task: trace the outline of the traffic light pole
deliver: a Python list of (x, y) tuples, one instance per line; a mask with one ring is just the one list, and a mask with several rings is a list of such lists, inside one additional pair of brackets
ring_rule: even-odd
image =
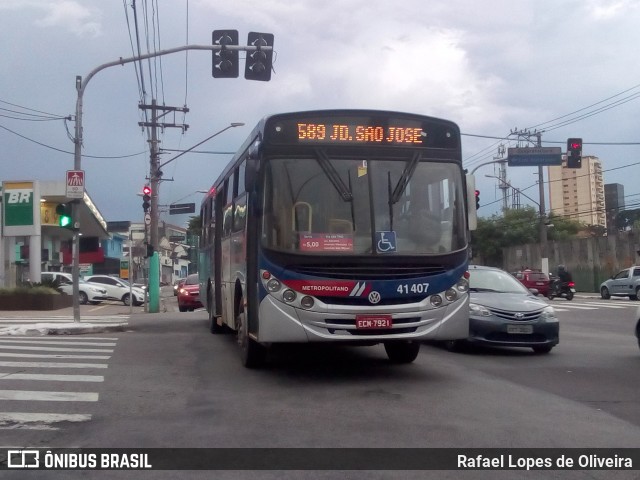
[[(99, 72), (107, 68), (156, 57), (192, 50), (218, 51), (224, 48), (228, 50), (237, 51), (255, 52), (260, 50), (269, 52), (273, 52), (273, 47), (257, 45), (250, 46), (230, 45), (223, 46), (219, 45), (188, 45), (132, 57), (124, 58), (102, 64), (90, 71), (84, 78), (76, 75), (76, 85), (77, 95), (75, 115), (74, 158), (74, 170), (81, 170), (82, 150), (82, 129), (83, 95), (90, 80)], [(79, 291), (79, 238), (78, 231), (80, 227), (78, 213), (78, 205), (73, 204), (72, 211), (76, 229), (73, 236), (72, 257), (73, 297), (73, 313), (75, 322), (80, 322)], [(152, 218), (158, 215), (157, 208), (157, 196), (156, 199), (156, 209), (152, 213)], [(157, 194), (157, 189), (153, 189), (152, 196)]]

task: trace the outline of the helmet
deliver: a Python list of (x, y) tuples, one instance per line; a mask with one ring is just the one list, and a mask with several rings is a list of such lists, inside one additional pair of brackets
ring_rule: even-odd
[(564, 265), (558, 265), (557, 269), (559, 273), (560, 272), (564, 272), (566, 269)]

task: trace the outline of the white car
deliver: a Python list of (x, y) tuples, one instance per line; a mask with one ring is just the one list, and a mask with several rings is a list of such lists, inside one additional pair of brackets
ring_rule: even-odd
[(106, 289), (108, 298), (111, 300), (122, 301), (126, 305), (130, 305), (130, 295), (133, 294), (133, 305), (142, 305), (145, 300), (145, 292), (139, 288), (130, 286), (128, 282), (117, 277), (106, 275), (91, 275), (83, 277), (87, 282), (100, 284), (100, 286)]
[[(106, 289), (101, 287), (100, 285), (93, 285), (79, 278), (79, 303), (84, 305), (88, 303), (95, 304), (99, 304), (100, 302), (108, 299)], [(43, 282), (48, 281), (58, 281), (59, 287), (62, 292), (69, 295), (73, 295), (73, 280), (71, 274), (62, 272), (41, 272), (41, 279)]]

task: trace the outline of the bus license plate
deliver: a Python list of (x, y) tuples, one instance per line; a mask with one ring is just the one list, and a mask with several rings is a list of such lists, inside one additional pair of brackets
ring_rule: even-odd
[(356, 329), (382, 329), (391, 328), (393, 324), (391, 315), (356, 315)]
[(507, 325), (507, 333), (512, 334), (532, 334), (533, 332), (533, 326), (531, 325)]

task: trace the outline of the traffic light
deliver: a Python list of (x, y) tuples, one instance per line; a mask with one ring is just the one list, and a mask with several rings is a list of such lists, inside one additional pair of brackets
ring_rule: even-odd
[(239, 42), (238, 30), (214, 30), (212, 36), (212, 45), (222, 45), (221, 50), (213, 51), (213, 69), (212, 74), (214, 78), (235, 78), (239, 76), (239, 51), (226, 49), (225, 46), (233, 45), (237, 46)]
[(581, 168), (582, 146), (582, 138), (569, 138), (567, 141), (567, 168)]
[(145, 258), (149, 258), (153, 256), (154, 252), (154, 248), (152, 244), (148, 243), (146, 245), (146, 253)]
[(479, 209), (480, 207), (480, 191), (476, 189), (475, 191), (475, 195), (476, 209)]
[(145, 213), (149, 211), (151, 204), (150, 205), (151, 197), (151, 188), (147, 185), (146, 184), (143, 188), (143, 202), (142, 206)]
[(274, 43), (274, 35), (267, 33), (249, 32), (248, 37), (247, 46), (254, 46), (258, 49), (254, 51), (247, 51), (245, 66), (245, 78), (249, 80), (269, 81), (271, 77), (272, 62), (273, 54), (273, 50), (262, 50), (262, 47), (273, 47)]
[(58, 204), (56, 207), (56, 213), (58, 217), (58, 225), (64, 228), (73, 229), (72, 210), (72, 206), (68, 204)]

